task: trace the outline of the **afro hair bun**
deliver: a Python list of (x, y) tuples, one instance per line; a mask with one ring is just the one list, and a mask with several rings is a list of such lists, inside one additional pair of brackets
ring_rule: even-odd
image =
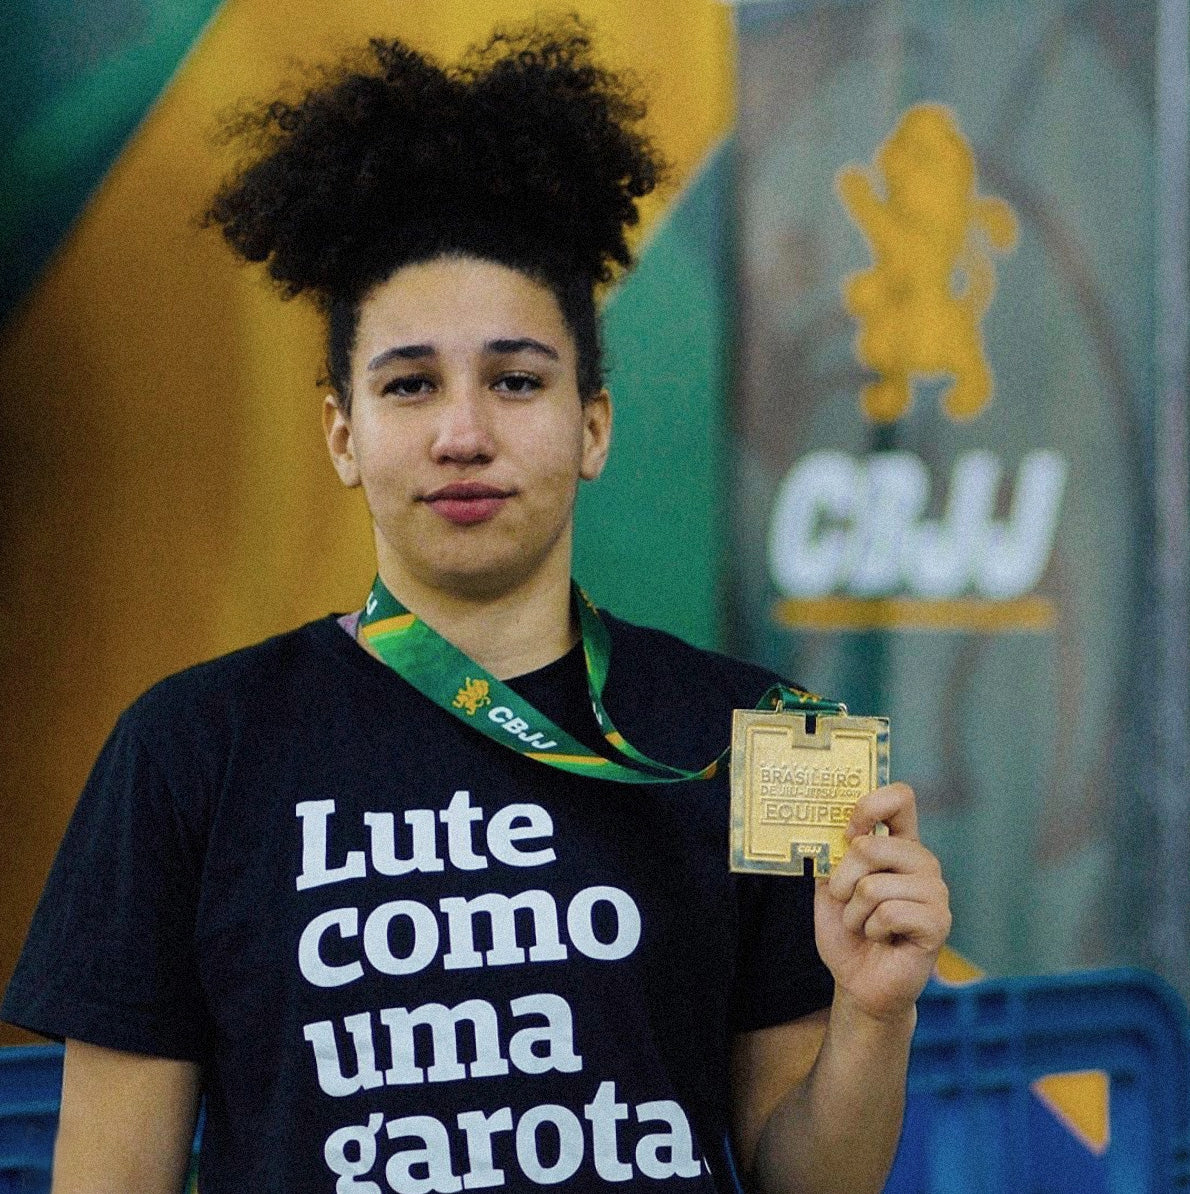
[(577, 17), (559, 25), (498, 32), (454, 67), (445, 67), (398, 41), (373, 39), (365, 50), (326, 73), (295, 103), (279, 100), (241, 113), (226, 127), (226, 138), (246, 149), (246, 164), (220, 188), (205, 215), (243, 259), (262, 263), (287, 296), (308, 293), (324, 307), (355, 298), (401, 265), (446, 251), (466, 251), (555, 273), (560, 270), (600, 283), (632, 263), (624, 232), (637, 223), (636, 200), (654, 190), (663, 171), (662, 159), (640, 128), (645, 110), (632, 77), (607, 71), (593, 61), (590, 35)]

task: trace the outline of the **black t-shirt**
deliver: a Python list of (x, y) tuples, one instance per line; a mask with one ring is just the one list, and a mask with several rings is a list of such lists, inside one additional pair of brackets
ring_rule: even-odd
[[(202, 1191), (453, 1191), (478, 1188), (590, 1190), (664, 1180), (694, 1189), (731, 1190), (727, 1148), (731, 1035), (792, 1020), (829, 1003), (832, 983), (813, 946), (811, 881), (728, 873), (728, 800), (725, 780), (632, 786), (574, 776), (521, 757), (439, 709), (357, 645), (331, 617), (161, 681), (123, 715), (100, 756), (66, 834), (2, 1009), (5, 1018), (47, 1035), (202, 1063), (207, 1114), (199, 1176)], [(764, 671), (607, 616), (613, 654), (604, 703), (624, 737), (652, 757), (693, 770), (723, 749), (733, 707), (751, 707), (773, 678)], [(599, 743), (579, 649), (512, 685), (547, 716), (593, 747)]]

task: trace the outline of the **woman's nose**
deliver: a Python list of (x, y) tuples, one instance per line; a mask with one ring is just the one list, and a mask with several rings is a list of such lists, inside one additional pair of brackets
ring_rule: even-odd
[(494, 443), (486, 394), (480, 386), (469, 384), (455, 386), (444, 395), (445, 401), (439, 404), (440, 416), (432, 454), (437, 462), (471, 462), (490, 459), (494, 453)]

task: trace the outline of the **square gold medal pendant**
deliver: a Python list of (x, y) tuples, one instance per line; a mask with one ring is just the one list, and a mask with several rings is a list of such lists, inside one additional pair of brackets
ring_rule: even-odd
[(844, 833), (857, 799), (889, 781), (889, 723), (887, 718), (772, 711), (734, 711), (731, 764), (731, 819), (730, 870), (804, 875), (806, 859), (812, 859), (815, 877), (828, 876), (847, 848)]

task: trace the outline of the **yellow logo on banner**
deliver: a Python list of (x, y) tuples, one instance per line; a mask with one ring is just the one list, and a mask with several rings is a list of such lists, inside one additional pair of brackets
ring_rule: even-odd
[(473, 679), (468, 677), (465, 684), (460, 688), (452, 703), (453, 707), (464, 709), (469, 716), (474, 716), (481, 707), (491, 704), (492, 700), (489, 694), (489, 681), (481, 679)]
[(873, 267), (844, 280), (844, 303), (860, 325), (856, 341), (857, 360), (880, 377), (861, 391), (864, 414), (878, 423), (902, 418), (911, 407), (914, 378), (950, 375), (954, 382), (942, 398), (942, 409), (949, 418), (963, 422), (978, 416), (992, 396), (993, 381), (982, 343), (981, 322), (995, 293), (996, 275), (989, 251), (1009, 252), (1018, 240), (1017, 218), (1006, 200), (977, 194), (976, 161), (952, 111), (942, 104), (928, 103), (911, 107), (875, 155), (872, 171), (853, 164), (840, 170), (835, 180), (839, 197), (872, 249)]

